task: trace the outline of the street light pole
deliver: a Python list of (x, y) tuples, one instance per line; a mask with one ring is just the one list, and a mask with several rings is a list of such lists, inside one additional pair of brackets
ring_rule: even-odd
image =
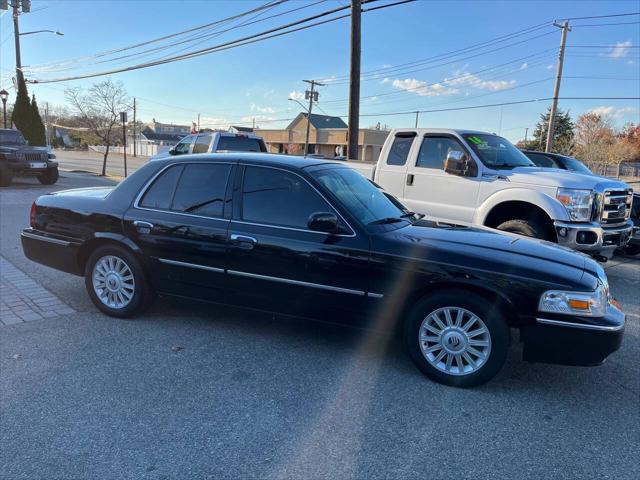
[(0, 97), (2, 101), (3, 107), (3, 111), (4, 127), (6, 130), (7, 126), (6, 105), (6, 104), (8, 97), (8, 92), (4, 89), (0, 91)]

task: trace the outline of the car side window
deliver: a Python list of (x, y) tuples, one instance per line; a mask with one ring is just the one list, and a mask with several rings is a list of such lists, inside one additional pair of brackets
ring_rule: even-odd
[(442, 170), (447, 156), (450, 151), (459, 151), (464, 153), (464, 150), (457, 140), (447, 137), (433, 137), (425, 137), (420, 148), (416, 164), (417, 167), (425, 168), (438, 169)]
[(526, 153), (527, 157), (538, 167), (553, 168), (560, 168), (553, 159), (545, 155), (532, 153)]
[(200, 153), (207, 153), (209, 149), (209, 146), (211, 142), (211, 135), (199, 135), (197, 138), (192, 151), (193, 154)]
[(174, 147), (176, 156), (177, 155), (184, 154), (188, 154), (189, 152), (190, 146), (193, 141), (193, 136), (188, 136), (183, 139)]
[(415, 135), (396, 135), (387, 157), (387, 165), (405, 166)]
[(242, 219), (249, 222), (296, 228), (307, 229), (307, 224), (310, 214), (318, 212), (333, 212), (332, 208), (305, 180), (297, 175), (277, 169), (247, 166), (245, 170), (242, 197)]
[(178, 183), (174, 196), (171, 210), (191, 214), (212, 217), (223, 217), (225, 191), (231, 167), (229, 164), (202, 163), (203, 164), (190, 164), (186, 165)]
[(173, 199), (174, 191), (183, 168), (184, 167), (180, 165), (171, 167), (160, 174), (148, 189), (139, 203), (140, 207), (163, 210), (169, 210)]

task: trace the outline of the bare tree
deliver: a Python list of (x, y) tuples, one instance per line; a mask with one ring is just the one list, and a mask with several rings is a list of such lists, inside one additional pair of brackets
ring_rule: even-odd
[(591, 168), (595, 169), (599, 167), (606, 171), (607, 165), (612, 162), (612, 157), (609, 153), (609, 149), (616, 141), (614, 130), (609, 120), (601, 115), (590, 112), (582, 115), (576, 120), (574, 137), (575, 141), (575, 146), (574, 150), (577, 156)]
[(102, 170), (102, 176), (106, 175), (106, 165), (110, 147), (117, 136), (118, 129), (113, 130), (119, 122), (120, 112), (128, 110), (130, 103), (126, 90), (121, 82), (114, 83), (110, 79), (95, 84), (85, 93), (81, 88), (73, 88), (65, 90), (65, 95), (75, 113), (82, 119), (89, 131), (98, 137), (105, 145)]

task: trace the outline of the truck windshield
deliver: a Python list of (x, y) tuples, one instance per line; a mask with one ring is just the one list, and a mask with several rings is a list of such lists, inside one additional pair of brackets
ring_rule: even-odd
[(413, 214), (400, 207), (401, 203), (391, 201), (384, 192), (356, 171), (345, 167), (325, 168), (311, 173), (326, 189), (330, 191), (347, 210), (362, 223), (366, 225), (387, 224), (396, 223), (400, 226), (405, 225), (413, 220)]
[(0, 144), (15, 144), (22, 145), (26, 144), (25, 139), (19, 131), (11, 130), (4, 130), (0, 132)]
[(517, 167), (532, 167), (536, 165), (528, 158), (523, 153), (507, 140), (496, 135), (484, 134), (465, 134), (463, 137), (483, 163), (488, 167), (498, 169), (511, 169)]

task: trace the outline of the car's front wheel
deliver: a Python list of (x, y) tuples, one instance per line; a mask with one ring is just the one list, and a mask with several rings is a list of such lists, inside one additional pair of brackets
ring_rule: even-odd
[(418, 368), (431, 379), (447, 385), (459, 387), (471, 387), (483, 384), (493, 378), (503, 366), (510, 346), (510, 329), (499, 308), (484, 298), (474, 293), (462, 290), (441, 291), (422, 299), (412, 310), (405, 322), (405, 340), (410, 356)]
[(12, 182), (13, 177), (12, 173), (10, 169), (7, 165), (2, 162), (0, 162), (0, 186), (3, 187), (10, 186)]
[(51, 185), (56, 183), (59, 177), (59, 172), (57, 167), (48, 169), (43, 173), (38, 176), (38, 179), (41, 184), (47, 185)]
[(85, 284), (90, 297), (94, 304), (103, 312), (111, 316), (123, 318), (132, 316), (141, 312), (151, 304), (155, 296), (152, 287), (148, 281), (141, 263), (131, 252), (124, 248), (114, 245), (106, 245), (96, 249), (90, 256), (85, 266)]

